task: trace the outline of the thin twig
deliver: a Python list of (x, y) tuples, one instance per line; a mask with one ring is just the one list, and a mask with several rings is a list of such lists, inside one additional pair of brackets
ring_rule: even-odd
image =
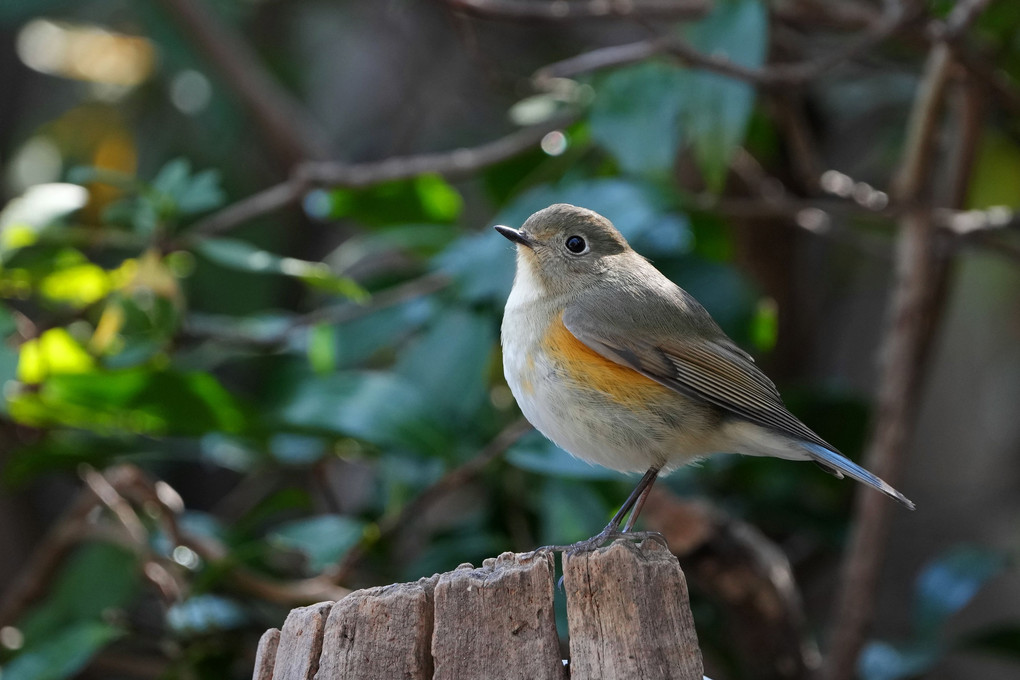
[(127, 476), (119, 486), (122, 494), (140, 504), (157, 510), (169, 536), (176, 536), (180, 544), (192, 550), (205, 561), (216, 565), (230, 576), (224, 582), (231, 588), (266, 601), (292, 606), (342, 598), (351, 591), (330, 582), (323, 574), (308, 578), (283, 581), (269, 578), (231, 560), (228, 549), (210, 536), (198, 536), (182, 529), (177, 522), (177, 511), (166, 502), (155, 485), (135, 466), (123, 465)]
[(306, 162), (295, 167), (291, 179), (268, 188), (218, 211), (194, 224), (189, 231), (188, 239), (206, 237), (221, 233), (252, 219), (296, 203), (312, 188), (325, 186), (332, 187), (362, 188), (390, 181), (411, 178), (428, 172), (451, 178), (467, 175), (510, 158), (540, 143), (547, 134), (570, 124), (576, 117), (565, 116), (519, 130), (504, 137), (475, 147), (457, 149), (449, 152), (390, 158), (381, 161), (358, 164), (348, 164), (340, 162)]
[(660, 36), (631, 43), (600, 48), (545, 66), (534, 73), (533, 80), (540, 86), (550, 78), (570, 77), (606, 68), (633, 63), (658, 54), (669, 54), (690, 67), (714, 72), (764, 87), (799, 85), (815, 79), (837, 66), (870, 49), (890, 36), (916, 15), (916, 5), (893, 3), (869, 29), (847, 42), (842, 48), (817, 58), (794, 63), (771, 64), (761, 68), (746, 67), (723, 55), (705, 54), (679, 36)]
[(117, 474), (117, 483), (116, 487), (108, 478), (91, 467), (85, 465), (80, 475), (87, 486), (96, 496), (103, 505), (112, 512), (127, 535), (125, 546), (136, 554), (141, 563), (142, 573), (157, 589), (167, 604), (179, 601), (183, 598), (185, 587), (166, 564), (167, 560), (158, 554), (150, 547), (149, 534), (139, 515), (117, 487), (122, 486), (128, 488), (136, 473), (134, 468), (126, 468)]
[(394, 306), (435, 293), (449, 286), (450, 280), (447, 276), (437, 273), (430, 273), (372, 294), (367, 303), (346, 302), (316, 309), (308, 313), (292, 317), (284, 328), (274, 334), (256, 338), (239, 331), (233, 326), (225, 329), (222, 324), (189, 321), (184, 333), (184, 337), (201, 339), (208, 338), (223, 342), (271, 350), (277, 349), (289, 342), (294, 336), (312, 326), (319, 324), (339, 324), (346, 323)]
[(573, 21), (581, 19), (606, 19), (630, 17), (689, 19), (704, 15), (712, 4), (707, 0), (541, 0), (537, 2), (525, 0), (440, 0), (453, 10), (486, 18), (515, 21)]
[(284, 333), (288, 336), (298, 329), (322, 323), (335, 324), (342, 324), (374, 313), (439, 291), (450, 285), (451, 281), (445, 274), (431, 273), (403, 283), (396, 285), (374, 294), (366, 304), (342, 303), (338, 305), (319, 308), (311, 312), (297, 317), (290, 328)]

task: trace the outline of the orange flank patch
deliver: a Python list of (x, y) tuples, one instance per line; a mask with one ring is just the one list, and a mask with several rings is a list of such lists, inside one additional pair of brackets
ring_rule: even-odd
[(670, 392), (668, 388), (632, 369), (604, 357), (577, 339), (562, 323), (562, 313), (550, 326), (543, 339), (543, 348), (550, 358), (573, 380), (605, 395), (621, 405), (632, 406), (644, 405), (651, 399)]

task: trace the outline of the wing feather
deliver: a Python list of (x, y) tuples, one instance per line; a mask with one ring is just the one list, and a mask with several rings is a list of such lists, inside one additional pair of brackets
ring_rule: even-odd
[(750, 356), (740, 350), (719, 330), (717, 337), (706, 337), (701, 334), (651, 333), (639, 338), (630, 332), (614, 332), (610, 325), (598, 323), (596, 317), (585, 314), (583, 308), (568, 306), (563, 318), (564, 325), (580, 341), (605, 357), (635, 370), (660, 383), (681, 393), (710, 403), (737, 417), (797, 439), (814, 443), (834, 451), (834, 447), (823, 440), (786, 409), (774, 384), (753, 362)]

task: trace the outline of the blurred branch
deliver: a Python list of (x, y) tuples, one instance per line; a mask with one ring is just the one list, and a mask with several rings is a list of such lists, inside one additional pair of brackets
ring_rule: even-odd
[(225, 24), (199, 0), (159, 0), (206, 56), (220, 75), (222, 83), (230, 88), (251, 114), (267, 139), (287, 168), (303, 160), (322, 157), (327, 149), (325, 134), (296, 100), (268, 75), (257, 56), (242, 36)]
[(316, 324), (342, 324), (409, 301), (440, 291), (450, 284), (450, 279), (442, 274), (430, 273), (372, 294), (367, 303), (347, 302), (316, 309), (306, 314), (294, 316), (281, 331), (269, 337), (257, 338), (216, 325), (189, 320), (184, 335), (190, 338), (210, 338), (218, 341), (274, 349), (286, 344), (294, 335)]
[(182, 529), (177, 522), (177, 516), (184, 506), (167, 502), (168, 491), (173, 497), (180, 498), (167, 484), (163, 492), (135, 466), (125, 465), (130, 475), (125, 484), (124, 493), (141, 505), (157, 510), (168, 536), (175, 537), (178, 544), (189, 548), (205, 561), (218, 567), (228, 577), (224, 581), (230, 588), (269, 602), (292, 606), (342, 598), (351, 591), (336, 585), (321, 575), (309, 578), (281, 581), (264, 576), (233, 561), (227, 548), (210, 536), (198, 536)]
[(142, 573), (159, 591), (165, 603), (171, 603), (181, 600), (184, 592), (184, 585), (162, 562), (169, 561), (154, 552), (150, 546), (149, 533), (135, 510), (116, 486), (128, 486), (136, 479), (137, 471), (128, 467), (113, 468), (119, 473), (115, 476), (116, 487), (108, 478), (90, 466), (83, 465), (80, 475), (86, 485), (103, 505), (112, 512), (128, 536), (127, 547), (135, 553), (142, 564)]
[(520, 0), (440, 0), (453, 10), (464, 13), (487, 18), (516, 21), (569, 21), (583, 19), (592, 19), (633, 17), (683, 19), (695, 18), (704, 15), (711, 6), (710, 0), (540, 0), (536, 1)]
[(431, 173), (451, 177), (463, 176), (508, 159), (538, 144), (548, 133), (573, 123), (575, 116), (564, 116), (544, 123), (519, 130), (504, 137), (475, 147), (461, 148), (448, 152), (389, 158), (381, 161), (358, 164), (350, 164), (339, 162), (306, 162), (296, 166), (289, 180), (268, 188), (218, 211), (194, 224), (186, 238), (206, 237), (223, 232), (249, 220), (300, 201), (306, 192), (315, 187), (335, 187), (362, 188), (390, 181), (411, 178), (422, 174)]
[(831, 28), (843, 30), (856, 30), (867, 27), (876, 21), (881, 10), (870, 3), (846, 1), (834, 2), (826, 0), (775, 0), (770, 6), (773, 15), (778, 19), (787, 23), (808, 27), (812, 30), (823, 28)]
[[(905, 148), (893, 188), (893, 198), (899, 203), (913, 207), (902, 215), (896, 253), (897, 275), (880, 352), (882, 367), (874, 412), (876, 420), (865, 457), (865, 465), (896, 487), (901, 483), (904, 460), (920, 399), (927, 357), (944, 301), (950, 256), (935, 249), (936, 224), (931, 209), (918, 204), (930, 182), (931, 158), (944, 95), (953, 64), (951, 46), (945, 42), (937, 42), (930, 51), (908, 123)], [(888, 537), (893, 506), (877, 494), (858, 491), (855, 503), (855, 525), (844, 561), (836, 607), (833, 616), (831, 645), (825, 668), (825, 680), (851, 680), (875, 607), (879, 573)], [(980, 118), (965, 113), (959, 117), (957, 136), (964, 139), (962, 150), (950, 159), (951, 200), (962, 201), (971, 171), (973, 151), (980, 128)], [(947, 21), (946, 36), (964, 31), (986, 2), (982, 0), (960, 1)]]
[(0, 595), (0, 627), (14, 625), (27, 607), (41, 596), (68, 554), (77, 543), (88, 535), (89, 515), (97, 507), (98, 499), (92, 491), (82, 491), (52, 525), (42, 540), (37, 544), (30, 557), (19, 573)]
[[(85, 540), (102, 540), (124, 545), (138, 553), (143, 564), (143, 573), (160, 591), (166, 601), (178, 600), (184, 588), (164, 564), (167, 560), (151, 552), (149, 532), (131, 502), (150, 511), (155, 510), (166, 534), (175, 544), (189, 547), (204, 560), (221, 568), (232, 588), (264, 600), (290, 606), (341, 598), (349, 591), (336, 585), (323, 576), (279, 582), (230, 561), (228, 549), (210, 537), (198, 537), (180, 529), (176, 519), (183, 506), (179, 504), (179, 497), (165, 482), (152, 483), (136, 465), (122, 464), (101, 473), (85, 466), (81, 475), (86, 484), (66, 511), (55, 522), (45, 537), (36, 547), (28, 562), (0, 598), (0, 627), (15, 624), (27, 607), (43, 594), (74, 547)], [(99, 506), (108, 508), (121, 526), (114, 532), (111, 525), (102, 525), (94, 512)], [(168, 497), (178, 499), (176, 503), (168, 501)]]
[(700, 52), (684, 39), (670, 34), (632, 43), (596, 49), (543, 67), (534, 74), (533, 79), (540, 85), (549, 78), (570, 77), (597, 70), (631, 63), (659, 54), (670, 54), (689, 67), (711, 71), (764, 87), (772, 87), (804, 84), (820, 76), (836, 66), (870, 49), (890, 36), (906, 23), (917, 16), (919, 6), (916, 2), (904, 3), (888, 3), (885, 10), (865, 31), (850, 40), (841, 48), (816, 58), (794, 63), (771, 64), (762, 68), (748, 68), (724, 56)]
[[(395, 515), (384, 518), (377, 523), (378, 532), (372, 538), (372, 544), (381, 543), (394, 536), (424, 513), (428, 507), (451, 492), (473, 481), (492, 462), (503, 455), (510, 447), (533, 428), (527, 420), (520, 418), (507, 426), (475, 456), (461, 465), (451, 470), (409, 502)], [(368, 543), (363, 541), (345, 554), (341, 562), (326, 572), (334, 583), (346, 582), (367, 553)]]
[(333, 306), (323, 307), (298, 317), (294, 321), (293, 327), (285, 332), (288, 336), (298, 329), (322, 323), (341, 324), (372, 314), (380, 310), (398, 305), (442, 290), (450, 284), (450, 279), (444, 274), (431, 273), (373, 294), (366, 304), (351, 303), (343, 303)]

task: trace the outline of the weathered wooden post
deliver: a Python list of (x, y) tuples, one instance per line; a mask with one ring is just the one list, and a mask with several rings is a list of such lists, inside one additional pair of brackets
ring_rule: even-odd
[[(396, 678), (412, 680), (564, 680), (569, 674), (560, 657), (554, 614), (554, 563), (552, 554), (505, 554), (485, 560), (479, 569), (464, 564), (453, 571), (415, 582), (357, 591), (336, 603), (323, 603), (293, 610), (280, 630), (268, 630), (258, 645), (254, 680), (369, 680)], [(651, 539), (638, 544), (620, 539), (605, 548), (564, 558), (564, 571), (570, 643), (569, 678), (591, 680), (702, 680), (702, 664), (683, 574), (676, 560), (662, 544)]]
[(646, 680), (667, 680), (675, 678), (702, 680), (703, 668), (685, 579), (676, 559), (661, 542), (649, 539), (638, 545), (628, 541), (617, 541), (602, 550), (564, 556), (564, 581), (566, 592), (570, 650), (570, 680), (595, 680), (623, 678), (640, 678)]

